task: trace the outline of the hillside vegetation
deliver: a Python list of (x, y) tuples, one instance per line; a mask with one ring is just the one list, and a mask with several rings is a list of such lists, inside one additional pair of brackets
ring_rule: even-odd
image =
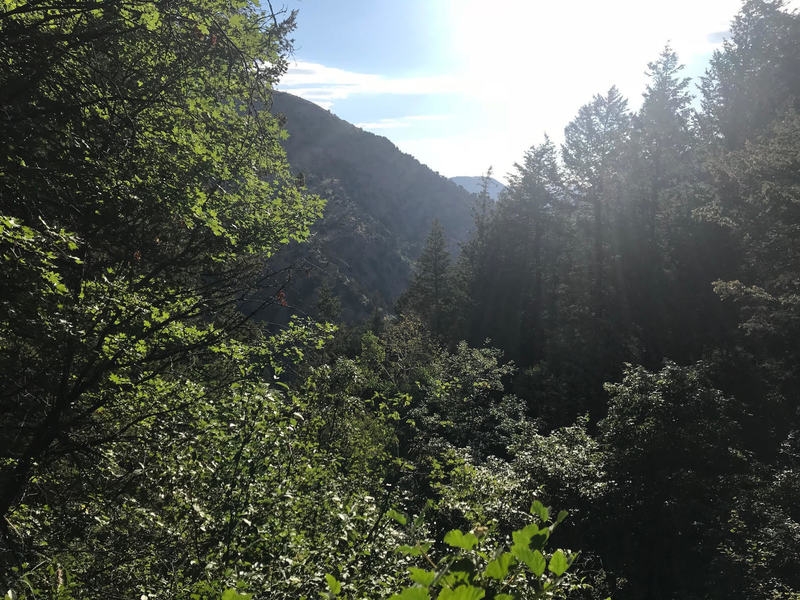
[[(461, 188), (400, 151), (387, 139), (359, 129), (306, 100), (284, 93), (274, 93), (271, 111), (284, 120), (289, 136), (283, 143), (291, 167), (301, 175), (308, 189), (327, 198), (325, 215), (313, 226), (310, 242), (292, 248), (281, 257), (294, 267), (294, 276), (287, 289), (288, 303), (293, 310), (318, 315), (319, 289), (324, 286), (340, 299), (343, 319), (351, 323), (368, 318), (375, 310), (389, 311), (408, 284), (415, 260), (419, 255), (433, 219), (446, 226), (448, 248), (454, 252), (467, 237), (471, 226), (472, 197)], [(287, 310), (269, 312), (269, 319), (286, 318)]]
[(560, 148), (547, 139), (522, 155), (497, 202), (465, 192), (390, 145), (307, 103), (272, 91), (285, 68), (295, 16), (243, 1), (5, 2), (0, 13), (0, 507), (0, 584), (8, 599), (341, 599), (443, 600), (800, 598), (800, 16), (769, 0), (747, 0), (731, 25), (731, 37), (712, 58), (696, 103), (669, 46), (651, 64), (640, 110), (632, 111), (616, 87), (592, 97), (567, 127)]

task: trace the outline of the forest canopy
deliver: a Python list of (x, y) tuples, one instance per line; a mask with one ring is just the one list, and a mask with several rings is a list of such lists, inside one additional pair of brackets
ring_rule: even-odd
[(207, 0), (75, 2), (6, 1), (0, 11), (0, 583), (7, 599), (61, 598), (389, 598), (401, 600), (576, 598), (800, 598), (800, 345), (800, 17), (773, 0), (746, 0), (731, 26), (730, 37), (713, 56), (696, 99), (675, 52), (668, 47), (647, 66), (649, 81), (636, 111), (615, 87), (594, 96), (566, 127), (563, 145), (546, 139), (523, 154), (498, 201), (477, 195), (471, 238), (452, 256), (443, 223), (435, 222), (396, 310), (359, 324), (335, 323), (342, 304), (329, 289), (319, 291), (318, 320), (297, 314), (282, 328), (254, 318), (267, 304), (286, 305), (280, 250), (309, 237), (326, 203), (287, 162), (281, 120), (269, 111), (273, 90), (287, 66), (296, 15), (252, 2)]

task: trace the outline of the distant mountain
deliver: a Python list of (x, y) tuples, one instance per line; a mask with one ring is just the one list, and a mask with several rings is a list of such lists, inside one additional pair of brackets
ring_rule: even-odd
[(295, 245), (284, 254), (284, 259), (296, 265), (291, 285), (286, 289), (286, 301), (290, 308), (314, 315), (320, 289), (324, 283), (342, 302), (342, 319), (352, 321), (366, 317), (377, 309), (389, 310), (407, 285), (413, 269), (435, 218), (444, 226), (450, 249), (456, 252), (459, 242), (466, 240), (472, 225), (471, 209), (474, 198), (461, 187), (434, 172), (411, 156), (402, 152), (387, 139), (362, 130), (310, 102), (286, 93), (275, 93), (271, 112), (284, 117), (289, 137), (284, 144), (290, 164), (304, 177), (307, 187), (327, 199), (325, 215), (313, 229), (314, 235), (310, 243)]
[[(468, 175), (463, 175), (456, 177), (451, 177), (450, 181), (459, 185), (471, 194), (479, 194), (483, 186), (483, 177), (472, 177)], [(497, 198), (506, 187), (493, 177), (489, 177), (489, 186), (487, 190), (491, 199), (497, 202)]]
[[(460, 186), (470, 193), (477, 194), (482, 190), (483, 181), (483, 177), (475, 176), (456, 176), (449, 179)], [(490, 178), (488, 188), (487, 190), (492, 200), (497, 201), (499, 194), (506, 188), (503, 184), (493, 178)]]

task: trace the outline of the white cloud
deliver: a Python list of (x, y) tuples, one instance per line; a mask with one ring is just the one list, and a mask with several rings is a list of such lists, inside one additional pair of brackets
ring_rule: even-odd
[(405, 128), (410, 127), (421, 122), (425, 122), (442, 121), (451, 118), (451, 115), (412, 115), (392, 118), (382, 118), (377, 121), (356, 123), (355, 126), (368, 130), (373, 130)]
[(389, 94), (396, 95), (457, 93), (464, 90), (460, 87), (462, 82), (456, 75), (446, 74), (424, 77), (393, 77), (345, 70), (307, 61), (296, 61), (280, 81), (279, 88), (321, 105), (326, 102), (328, 108), (337, 100), (343, 100), (355, 95), (372, 95)]

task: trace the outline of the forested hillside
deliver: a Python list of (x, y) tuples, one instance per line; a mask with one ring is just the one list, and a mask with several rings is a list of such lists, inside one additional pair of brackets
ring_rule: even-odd
[[(598, 446), (582, 441), (573, 450), (577, 464), (561, 472), (556, 486), (540, 481), (554, 505), (585, 510), (578, 518), (581, 544), (595, 553), (615, 598), (793, 598), (797, 596), (800, 504), (798, 305), (800, 230), (800, 17), (780, 10), (780, 3), (749, 1), (732, 23), (730, 40), (714, 56), (700, 88), (701, 111), (693, 110), (692, 91), (674, 52), (668, 48), (648, 66), (649, 80), (640, 109), (632, 111), (616, 87), (593, 97), (567, 126), (561, 148), (547, 140), (525, 152), (499, 202), (476, 215), (474, 235), (457, 258), (449, 256), (434, 228), (400, 310), (417, 316), (450, 348), (491, 340), (516, 365), (504, 388), (519, 398), (527, 416), (552, 436), (577, 428)], [(575, 472), (589, 448), (597, 448), (595, 468)], [(532, 452), (523, 440), (511, 464)]]
[[(326, 198), (325, 215), (312, 227), (313, 235), (308, 243), (294, 246), (280, 256), (293, 267), (294, 276), (286, 289), (288, 309), (318, 316), (319, 289), (330, 290), (339, 300), (342, 320), (352, 323), (368, 317), (377, 310), (390, 311), (394, 302), (408, 284), (414, 262), (419, 255), (432, 221), (437, 220), (444, 224), (449, 249), (454, 252), (469, 233), (473, 200), (464, 190), (399, 150), (387, 139), (359, 129), (310, 102), (289, 94), (275, 93), (272, 99), (272, 112), (282, 118), (289, 137), (283, 142), (291, 167), (300, 174), (308, 189)], [(289, 311), (276, 309), (267, 313), (269, 320), (285, 318)]]
[[(669, 46), (647, 65), (649, 82), (635, 111), (615, 87), (590, 98), (567, 127), (560, 147), (546, 139), (522, 155), (497, 203), (484, 193), (473, 198), (379, 138), (363, 133), (310, 104), (272, 91), (286, 67), (295, 15), (245, 2), (197, 1), (6, 2), (0, 13), (0, 582), (7, 599), (341, 599), (443, 600), (800, 598), (800, 32), (800, 16), (769, 0), (747, 0), (731, 25), (730, 37), (712, 59), (696, 98)], [(299, 271), (318, 320), (296, 314), (280, 329), (257, 318), (275, 307), (291, 312), (291, 286)], [(372, 287), (388, 311), (353, 323), (358, 309), (341, 310)], [(286, 271), (289, 257), (312, 261), (299, 250), (315, 236), (318, 265)]]

